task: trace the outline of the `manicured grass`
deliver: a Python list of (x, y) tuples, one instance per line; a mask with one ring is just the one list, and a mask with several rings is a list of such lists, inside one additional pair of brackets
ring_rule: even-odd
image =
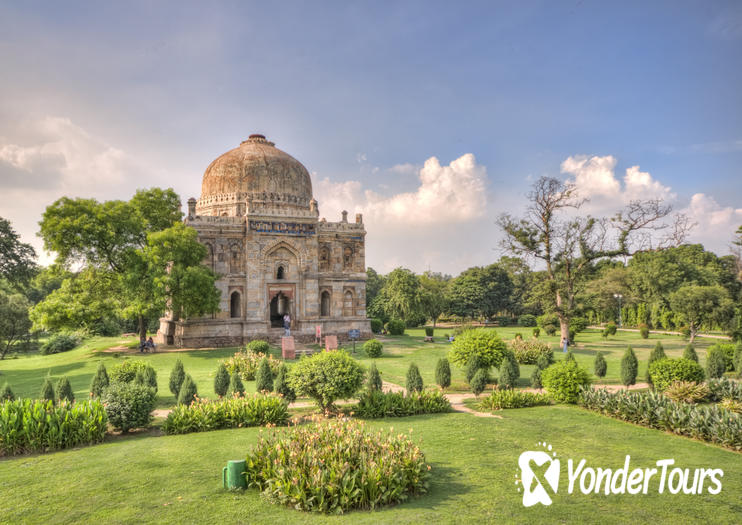
[[(228, 459), (243, 458), (261, 430), (238, 429), (179, 436), (133, 436), (86, 448), (41, 455), (0, 459), (0, 477), (3, 481), (0, 515), (8, 523), (292, 523), (521, 523), (665, 523), (692, 522), (739, 523), (740, 515), (739, 495), (742, 488), (742, 454), (649, 429), (636, 427), (568, 405), (502, 411), (503, 419), (482, 418), (456, 413), (369, 422), (369, 426), (408, 432), (411, 428), (434, 470), (429, 494), (400, 505), (371, 512), (353, 512), (340, 517), (308, 514), (268, 503), (253, 490), (231, 494), (221, 489), (221, 469)], [(658, 459), (673, 458), (681, 468), (723, 468), (723, 491), (718, 495), (659, 495), (655, 487), (648, 495), (588, 496), (567, 493), (566, 458), (585, 459), (590, 467), (622, 468), (626, 454), (631, 456), (631, 467), (653, 467)], [(515, 483), (518, 458), (522, 451), (535, 450), (540, 440), (551, 444), (563, 463), (559, 490), (552, 505), (524, 508)]]

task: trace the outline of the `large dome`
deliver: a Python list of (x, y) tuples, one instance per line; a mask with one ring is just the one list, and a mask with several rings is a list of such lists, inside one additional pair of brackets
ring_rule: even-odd
[(236, 148), (220, 156), (209, 165), (204, 174), (200, 201), (203, 205), (215, 199), (240, 200), (247, 198), (279, 200), (301, 206), (308, 206), (312, 198), (312, 188), (310, 176), (306, 168), (298, 161), (286, 153), (278, 149), (262, 135), (253, 134)]

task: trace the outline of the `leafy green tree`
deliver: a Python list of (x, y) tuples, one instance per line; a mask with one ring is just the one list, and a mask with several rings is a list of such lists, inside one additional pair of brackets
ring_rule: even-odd
[(30, 336), (29, 331), (32, 325), (28, 313), (30, 302), (20, 293), (7, 294), (0, 289), (0, 359), (4, 359), (7, 354), (12, 351), (21, 348), (23, 344)]
[(229, 396), (233, 396), (236, 394), (241, 397), (244, 396), (245, 391), (244, 386), (242, 380), (238, 371), (231, 374), (230, 383), (228, 394)]
[(12, 227), (9, 221), (0, 216), (0, 279), (6, 279), (15, 287), (22, 287), (28, 283), (31, 278), (35, 275), (37, 268), (35, 261), (36, 255), (35, 251), (31, 245), (21, 242), (20, 237)]
[(487, 385), (488, 380), (487, 373), (484, 369), (479, 369), (473, 378), (470, 384), (473, 393), (477, 396), (482, 393), (485, 389)]
[[(372, 267), (368, 267), (366, 273), (367, 273), (366, 288), (366, 307), (369, 308), (383, 287), (385, 282), (385, 278), (377, 273)], [(389, 319), (384, 319), (382, 320), (386, 321)]]
[(489, 318), (510, 306), (510, 297), (513, 289), (513, 285), (507, 272), (496, 264), (485, 267), (475, 267), (467, 269), (451, 281), (449, 294), (450, 300), (449, 310), (457, 316), (473, 318), (481, 316)]
[(55, 402), (55, 395), (54, 388), (52, 382), (51, 377), (47, 375), (42, 386), (39, 396), (40, 399)]
[(679, 314), (690, 330), (690, 343), (692, 344), (698, 332), (704, 324), (710, 321), (721, 322), (732, 315), (733, 309), (733, 304), (724, 288), (718, 285), (709, 286), (687, 285), (679, 288), (670, 295), (670, 304), (673, 310)]
[(636, 383), (636, 379), (638, 371), (638, 361), (632, 347), (629, 345), (621, 360), (621, 375), (622, 383), (627, 387)]
[(273, 376), (267, 359), (263, 358), (260, 363), (256, 375), (256, 390), (259, 392), (269, 392), (273, 391)]
[(189, 405), (196, 400), (195, 399), (198, 394), (197, 388), (196, 384), (190, 375), (186, 375), (181, 386), (180, 391), (177, 398), (178, 404), (183, 405)]
[(172, 394), (177, 398), (181, 389), (181, 386), (185, 378), (185, 373), (183, 364), (179, 357), (175, 362), (169, 378), (169, 389)]
[[(529, 204), (524, 218), (520, 219), (504, 213), (498, 221), (505, 234), (504, 246), (513, 254), (541, 260), (546, 268), (546, 272), (542, 287), (544, 306), (559, 317), (562, 339), (569, 338), (569, 326), (571, 318), (579, 313), (581, 307), (578, 298), (594, 268), (594, 264), (602, 260), (633, 255), (641, 247), (636, 238), (649, 228), (656, 231), (669, 225), (660, 224), (671, 212), (671, 207), (663, 205), (660, 200), (634, 201), (610, 220), (588, 217), (564, 217), (564, 211), (579, 209), (585, 200), (580, 197), (574, 184), (543, 176), (534, 185), (533, 190), (528, 196)], [(672, 242), (681, 243), (685, 235), (684, 220), (676, 220), (671, 235), (660, 241), (660, 245)]]
[(408, 369), (406, 376), (406, 389), (408, 394), (414, 392), (421, 392), (423, 389), (423, 381), (421, 375), (417, 366), (415, 363), (411, 363)]
[(396, 268), (386, 276), (383, 288), (379, 291), (372, 304), (372, 310), (381, 310), (385, 319), (402, 319), (406, 321), (417, 318), (424, 317), (421, 304), (421, 288), (419, 278), (411, 271), (404, 268)]
[(287, 378), (288, 368), (284, 362), (279, 368), (275, 379), (274, 386), (276, 393), (282, 395), (285, 400), (290, 403), (296, 400), (296, 394), (288, 382)]
[(685, 348), (682, 357), (696, 362), (697, 364), (699, 361), (699, 359), (694, 347), (692, 344), (688, 344)]
[(370, 391), (382, 391), (382, 381), (381, 376), (374, 362), (368, 370), (367, 389)]
[(440, 387), (442, 389), (448, 388), (451, 384), (451, 374), (450, 365), (448, 359), (444, 358), (440, 358), (437, 363), (435, 373), (436, 382)]
[(96, 374), (93, 379), (91, 385), (90, 390), (93, 396), (98, 398), (102, 396), (104, 389), (109, 386), (110, 382), (105, 365), (101, 362), (98, 367)]
[(600, 378), (605, 377), (607, 370), (607, 363), (601, 351), (597, 351), (594, 362), (594, 372), (596, 376)]
[(214, 384), (214, 390), (216, 394), (220, 397), (224, 397), (226, 395), (229, 388), (230, 376), (223, 362), (220, 362), (215, 375)]
[(448, 308), (448, 287), (450, 279), (438, 273), (425, 272), (418, 277), (421, 289), (420, 294), (420, 304), (422, 311), (428, 319), (431, 319), (434, 328), (438, 319)]
[(63, 376), (58, 380), (55, 391), (55, 396), (57, 400), (61, 402), (63, 401), (74, 402), (75, 398), (72, 390), (70, 382), (66, 376)]

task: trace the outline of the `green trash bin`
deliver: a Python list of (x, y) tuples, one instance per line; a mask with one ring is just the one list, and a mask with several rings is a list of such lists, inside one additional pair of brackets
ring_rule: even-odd
[(227, 489), (246, 489), (247, 486), (245, 474), (246, 470), (246, 460), (230, 460), (225, 468), (223, 468), (223, 487)]

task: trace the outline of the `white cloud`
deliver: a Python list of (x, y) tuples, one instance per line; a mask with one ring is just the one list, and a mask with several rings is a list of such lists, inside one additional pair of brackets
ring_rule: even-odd
[[(468, 153), (446, 165), (441, 165), (438, 158), (430, 157), (421, 168), (410, 164), (399, 164), (387, 170), (395, 175), (417, 171), (419, 183), (415, 191), (384, 195), (364, 188), (360, 181), (332, 182), (328, 178), (316, 179), (313, 184), (314, 193), (319, 202), (320, 213), (331, 221), (339, 220), (341, 210), (349, 210), (351, 219), (355, 213), (363, 213), (368, 233), (368, 264), (382, 271), (387, 271), (400, 264), (422, 271), (429, 265), (434, 269), (457, 272), (464, 268), (453, 267), (453, 255), (465, 253), (472, 255), (471, 239), (474, 231), (481, 229), (485, 232), (492, 229), (492, 221), (487, 221), (488, 207), (486, 187), (487, 177), (486, 167), (477, 164), (474, 154)], [(473, 256), (468, 266), (485, 263), (489, 259), (491, 249), (497, 243), (492, 239), (481, 240), (483, 257)]]
[(742, 208), (725, 207), (720, 205), (714, 198), (703, 193), (696, 193), (691, 198), (689, 205), (680, 211), (689, 217), (691, 221), (696, 223), (689, 240), (703, 244), (706, 248), (714, 251), (719, 254), (725, 254), (737, 228), (742, 224)]
[(575, 185), (580, 196), (591, 200), (586, 210), (601, 209), (614, 209), (619, 208), (632, 200), (642, 200), (654, 198), (659, 198), (669, 201), (674, 200), (676, 196), (671, 189), (653, 178), (650, 173), (640, 171), (639, 165), (626, 169), (622, 182), (615, 175), (617, 159), (611, 155), (605, 156), (594, 156), (578, 155), (568, 157), (561, 165), (561, 172), (574, 176), (571, 180)]

